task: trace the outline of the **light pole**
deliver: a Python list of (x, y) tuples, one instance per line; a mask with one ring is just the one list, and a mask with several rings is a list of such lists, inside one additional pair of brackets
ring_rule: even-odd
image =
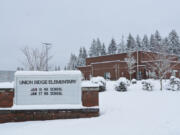
[(48, 50), (49, 50), (51, 45), (53, 44), (50, 43), (43, 43), (41, 44), (45, 45), (46, 53), (46, 71), (48, 71)]
[(136, 57), (137, 61), (137, 80), (139, 80), (139, 59), (138, 61), (139, 57), (138, 49), (137, 48), (136, 53), (137, 59)]

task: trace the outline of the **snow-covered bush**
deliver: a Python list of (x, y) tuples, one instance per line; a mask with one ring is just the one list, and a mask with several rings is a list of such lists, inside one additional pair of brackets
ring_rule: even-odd
[(123, 92), (128, 90), (128, 86), (130, 85), (129, 80), (123, 77), (120, 78), (116, 81), (115, 90), (120, 91), (122, 91)]
[(173, 76), (171, 76), (167, 84), (166, 85), (166, 89), (169, 90), (175, 91), (180, 90), (180, 79)]
[(132, 79), (131, 83), (132, 81), (132, 84), (136, 84), (137, 82), (137, 80), (136, 79)]
[(97, 76), (99, 77), (92, 77), (90, 80), (92, 83), (100, 85), (99, 86), (99, 91), (105, 91), (106, 89), (106, 81), (103, 77)]
[(153, 90), (153, 86), (151, 82), (147, 80), (146, 81), (142, 81), (142, 85), (143, 85), (142, 89), (148, 91), (152, 91)]

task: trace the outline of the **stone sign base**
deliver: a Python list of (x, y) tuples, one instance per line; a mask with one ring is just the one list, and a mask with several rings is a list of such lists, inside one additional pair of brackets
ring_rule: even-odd
[(61, 119), (65, 119), (82, 118), (86, 118), (95, 117), (99, 116), (99, 108), (83, 108), (81, 109), (54, 109), (36, 110), (0, 110), (0, 123), (13, 122), (33, 121), (42, 120), (46, 120)]

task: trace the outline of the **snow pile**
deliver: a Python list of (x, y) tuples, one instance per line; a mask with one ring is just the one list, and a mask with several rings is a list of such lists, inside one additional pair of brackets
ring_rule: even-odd
[(90, 81), (82, 81), (81, 83), (81, 87), (99, 87), (99, 84), (93, 83)]
[(1, 82), (0, 85), (0, 89), (4, 89), (3, 88), (5, 89), (14, 88), (14, 82)]

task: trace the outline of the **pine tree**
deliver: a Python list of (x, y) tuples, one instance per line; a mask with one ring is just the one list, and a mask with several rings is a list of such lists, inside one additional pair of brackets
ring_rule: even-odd
[(77, 66), (84, 66), (84, 62), (83, 53), (83, 49), (81, 48), (80, 47), (79, 54), (77, 61)]
[(114, 39), (112, 39), (110, 44), (109, 45), (108, 50), (108, 54), (116, 54), (117, 46), (116, 48), (116, 43)]
[(124, 42), (124, 36), (122, 36), (121, 39), (121, 41), (118, 46), (118, 53), (122, 53), (126, 52), (126, 48), (127, 49)]
[(162, 42), (160, 34), (158, 30), (157, 29), (154, 35), (155, 43), (155, 48), (154, 48), (156, 52), (160, 52), (159, 51), (161, 48), (162, 43), (160, 42)]
[(97, 47), (96, 43), (97, 45), (96, 40), (92, 39), (94, 40), (92, 41), (91, 46), (89, 50), (89, 55), (90, 57), (94, 57), (98, 56)]
[(179, 54), (180, 52), (180, 40), (178, 35), (176, 31), (174, 30), (172, 30), (169, 34), (168, 38), (169, 42), (169, 52), (175, 54)]
[(147, 51), (150, 49), (150, 45), (149, 40), (147, 35), (144, 35), (143, 39), (142, 40), (142, 50)]
[(164, 52), (169, 53), (170, 53), (169, 50), (170, 49), (169, 46), (169, 41), (167, 37), (163, 39), (162, 40), (162, 48), (166, 49), (164, 51)]
[(101, 48), (101, 56), (105, 56), (106, 54), (106, 48), (104, 44), (104, 42)]
[(130, 50), (135, 50), (136, 43), (132, 35), (130, 33), (127, 40), (127, 49)]
[(57, 69), (59, 72), (61, 70), (60, 66), (58, 66)]
[(54, 70), (57, 71), (57, 67), (56, 65)]
[(82, 53), (83, 58), (87, 58), (87, 52), (85, 47), (83, 47), (83, 55)]
[(155, 38), (153, 34), (151, 34), (150, 41), (150, 50), (153, 52), (155, 52), (156, 45)]
[(99, 38), (97, 38), (96, 44), (97, 56), (100, 56), (101, 54), (101, 50), (102, 46)]
[(67, 67), (65, 67), (65, 69), (72, 70), (76, 70), (77, 68), (77, 64), (78, 60), (76, 55), (75, 54), (71, 54), (71, 56)]
[(86, 64), (87, 52), (85, 48), (86, 47), (83, 47), (82, 56), (83, 60), (82, 58), (83, 62), (82, 60), (82, 66), (85, 66)]
[(141, 40), (139, 36), (140, 35), (137, 35), (136, 40), (136, 50), (141, 50), (142, 49), (142, 45)]

